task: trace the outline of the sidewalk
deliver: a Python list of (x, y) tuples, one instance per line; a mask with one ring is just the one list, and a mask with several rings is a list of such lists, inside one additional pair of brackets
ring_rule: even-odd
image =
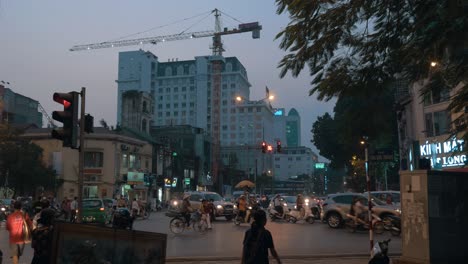
[[(287, 264), (353, 264), (367, 264), (369, 261), (369, 257), (365, 256), (317, 256), (316, 257), (310, 256), (287, 256), (281, 259), (282, 263)], [(240, 262), (240, 258), (224, 258), (222, 259), (218, 258), (207, 257), (203, 258), (167, 258), (165, 263), (176, 264), (239, 264)], [(398, 257), (392, 255), (391, 259), (391, 263), (398, 264)], [(274, 259), (270, 257), (270, 263), (273, 264), (278, 263)]]

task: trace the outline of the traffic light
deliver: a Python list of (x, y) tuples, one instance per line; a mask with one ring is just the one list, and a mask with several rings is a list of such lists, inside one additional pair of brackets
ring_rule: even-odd
[(63, 105), (63, 111), (53, 111), (52, 115), (53, 119), (64, 124), (61, 129), (53, 129), (51, 134), (52, 138), (54, 138), (63, 141), (63, 147), (77, 148), (78, 128), (78, 114), (79, 92), (71, 92), (67, 93), (53, 93), (53, 100)]
[(84, 127), (84, 131), (89, 134), (94, 132), (94, 117), (89, 114), (86, 114), (85, 117)]
[(266, 153), (267, 149), (267, 145), (265, 141), (263, 141), (262, 144), (261, 149), (262, 147), (262, 153)]
[(277, 152), (280, 153), (281, 153), (282, 149), (281, 151), (281, 141), (278, 140), (277, 143)]
[(273, 146), (269, 145), (267, 147), (267, 151), (269, 152), (273, 152)]

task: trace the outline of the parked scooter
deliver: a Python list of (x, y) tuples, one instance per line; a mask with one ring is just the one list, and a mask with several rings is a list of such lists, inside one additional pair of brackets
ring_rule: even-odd
[[(365, 220), (353, 215), (347, 214), (347, 218), (345, 221), (345, 226), (347, 230), (353, 233), (357, 231), (365, 231), (369, 230), (370, 226), (370, 222), (367, 219)], [(382, 221), (377, 215), (373, 214), (372, 215), (373, 219), (372, 221), (373, 229), (376, 234), (382, 234), (385, 230), (384, 225)]]
[(308, 206), (304, 206), (303, 208), (303, 212), (300, 212), (302, 211), (296, 209), (292, 210), (291, 209), (286, 217), (286, 219), (291, 223), (295, 223), (298, 221), (303, 220), (308, 223), (312, 224), (315, 222), (315, 218), (311, 210)]
[(374, 246), (371, 251), (371, 259), (368, 264), (389, 264), (390, 260), (388, 256), (388, 245), (391, 240), (392, 239), (389, 239), (384, 241), (375, 243)]

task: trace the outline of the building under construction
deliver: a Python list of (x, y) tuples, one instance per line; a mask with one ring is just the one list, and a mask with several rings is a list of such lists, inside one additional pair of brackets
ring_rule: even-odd
[(5, 88), (5, 84), (1, 83), (0, 86), (0, 124), (21, 125), (34, 125), (38, 127), (38, 128), (42, 127), (42, 120), (43, 116), (39, 109), (39, 102), (30, 98), (14, 92), (9, 88)]

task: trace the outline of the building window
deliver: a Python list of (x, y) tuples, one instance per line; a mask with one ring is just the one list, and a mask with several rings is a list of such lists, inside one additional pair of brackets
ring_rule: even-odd
[(178, 103), (174, 103), (174, 108), (178, 108)]
[(158, 117), (162, 117), (163, 116), (162, 112), (158, 112)]
[(288, 157), (288, 161), (292, 161), (293, 160), (292, 157)]
[(278, 164), (276, 164), (275, 167), (276, 169), (280, 169), (280, 165)]
[(158, 104), (158, 109), (162, 109), (163, 107), (163, 105), (162, 104)]
[(166, 117), (170, 117), (170, 112), (168, 112), (170, 111), (166, 112)]
[(275, 157), (275, 161), (280, 161), (280, 158), (279, 157)]
[(300, 161), (301, 159), (301, 157), (296, 157), (296, 161)]
[(450, 125), (451, 121), (449, 112), (445, 111), (441, 111), (437, 112), (431, 113), (426, 113), (425, 117), (426, 125), (426, 136), (429, 137), (437, 136), (449, 133), (450, 129)]
[(142, 131), (146, 131), (147, 129), (147, 123), (146, 119), (143, 119), (142, 122)]
[(84, 165), (86, 168), (90, 168), (103, 167), (103, 153), (101, 152), (85, 152), (84, 163)]
[(167, 93), (170, 93), (171, 92), (171, 88), (169, 87), (167, 87), (166, 90)]
[(186, 90), (187, 90), (185, 86), (183, 87), (182, 88), (182, 92), (186, 92)]
[(190, 86), (190, 91), (195, 91), (195, 87), (194, 86)]
[(186, 103), (185, 102), (181, 104), (182, 106), (182, 108), (186, 108)]
[(170, 103), (166, 104), (166, 108), (169, 109), (170, 108), (170, 104), (168, 104)]
[(137, 166), (136, 161), (136, 156), (132, 154), (130, 154), (129, 157), (129, 167), (130, 169), (134, 168), (138, 168), (135, 166)]
[(178, 87), (174, 87), (174, 92), (178, 92)]

